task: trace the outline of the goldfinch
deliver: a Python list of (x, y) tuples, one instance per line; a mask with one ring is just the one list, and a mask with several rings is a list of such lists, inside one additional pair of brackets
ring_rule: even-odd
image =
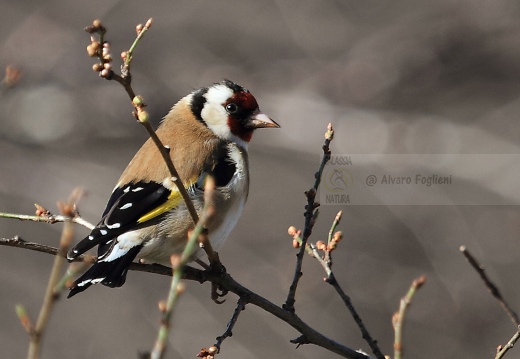
[[(248, 196), (249, 184), (248, 156), (247, 148), (253, 132), (256, 128), (278, 128), (278, 124), (260, 111), (256, 99), (248, 90), (233, 82), (226, 80), (208, 87), (196, 90), (179, 101), (165, 117), (156, 133), (165, 146), (169, 147), (172, 160), (198, 212), (203, 208), (204, 179), (209, 174), (215, 178), (216, 187), (214, 198), (216, 213), (207, 225), (212, 246), (216, 249), (224, 241), (236, 224)], [(98, 256), (95, 264), (72, 284), (68, 298), (99, 282), (107, 287), (120, 287), (125, 283), (128, 267), (138, 257), (142, 262), (168, 265), (170, 256), (183, 250), (187, 237), (187, 232), (194, 226), (185, 204), (155, 144), (149, 138), (136, 154), (122, 174), (109, 200), (101, 220), (90, 234), (69, 251), (67, 258), (73, 260), (90, 249), (97, 245)]]

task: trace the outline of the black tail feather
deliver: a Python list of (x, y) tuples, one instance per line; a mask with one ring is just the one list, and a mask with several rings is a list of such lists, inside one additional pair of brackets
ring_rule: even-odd
[(100, 283), (111, 288), (122, 286), (125, 282), (127, 273), (130, 265), (137, 255), (142, 246), (138, 246), (131, 249), (123, 256), (112, 261), (108, 262), (98, 262), (96, 263), (80, 277), (74, 282), (67, 297), (69, 298), (85, 290), (94, 284)]

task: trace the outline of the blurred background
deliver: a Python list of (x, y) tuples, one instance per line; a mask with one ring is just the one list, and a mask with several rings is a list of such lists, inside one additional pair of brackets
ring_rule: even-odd
[[(97, 0), (86, 2), (1, 0), (0, 27), (0, 67), (19, 66), (22, 77), (16, 86), (0, 93), (0, 212), (32, 214), (36, 202), (56, 212), (55, 201), (67, 198), (73, 188), (80, 186), (89, 194), (80, 204), (80, 213), (88, 220), (96, 223), (121, 172), (147, 136), (133, 118), (127, 95), (118, 84), (98, 78), (85, 51), (90, 39), (82, 29), (99, 17), (107, 28), (115, 59), (132, 44), (135, 25), (153, 16), (154, 24), (137, 49), (133, 66), (134, 89), (145, 98), (156, 125), (177, 100), (197, 88), (228, 78), (250, 89), (265, 112), (282, 125), (280, 130), (257, 131), (250, 147), (252, 184), (248, 203), (239, 224), (219, 253), (224, 265), (237, 281), (281, 306), (284, 301), (294, 271), (295, 253), (286, 229), (291, 225), (303, 227), (304, 191), (311, 187), (319, 161), (326, 123), (333, 122), (337, 133), (331, 149), (338, 154), (520, 154), (520, 4), (515, 0), (429, 1), (298, 1), (294, 0), (172, 1)], [(427, 284), (417, 293), (407, 315), (404, 333), (404, 353), (407, 358), (488, 358), (515, 333), (514, 326), (457, 249), (464, 244), (474, 253), (514, 308), (520, 309), (519, 260), (519, 204), (507, 206), (373, 206), (324, 206), (312, 240), (324, 239), (337, 210), (344, 210), (343, 241), (333, 255), (336, 276), (385, 354), (393, 355), (391, 316), (414, 278), (426, 274)], [(169, 278), (131, 271), (126, 284), (119, 290), (96, 286), (71, 300), (59, 300), (44, 339), (42, 358), (133, 358), (152, 347), (160, 319), (157, 302), (167, 296)], [(24, 303), (34, 318), (40, 309), (53, 257), (15, 248), (0, 247), (0, 356), (7, 358), (25, 357), (28, 339), (15, 314), (15, 303)], [(210, 286), (189, 282), (175, 313), (168, 358), (191, 358), (223, 333), (238, 299), (231, 293), (220, 307), (210, 300)], [(297, 348), (288, 341), (300, 335), (295, 330), (253, 306), (247, 306), (230, 337), (222, 344), (222, 358), (335, 358), (334, 354), (310, 345)], [(317, 330), (353, 348), (369, 349), (333, 289), (323, 282), (324, 273), (317, 262), (306, 257), (296, 303), (297, 313)], [(30, 241), (56, 246), (62, 226), (0, 219), (0, 237), (19, 236)], [(474, 193), (495, 195), (492, 186), (479, 186)], [(520, 191), (520, 171), (510, 184)], [(77, 226), (77, 241), (89, 233)], [(520, 357), (516, 347), (508, 357)]]

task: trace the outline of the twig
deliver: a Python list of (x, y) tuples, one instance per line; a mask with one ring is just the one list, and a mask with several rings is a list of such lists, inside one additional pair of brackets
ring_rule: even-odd
[(71, 219), (74, 214), (74, 204), (80, 196), (80, 192), (75, 190), (67, 203), (59, 203), (60, 209), (62, 213), (67, 219), (64, 223), (58, 251), (59, 255), (56, 255), (48, 283), (42, 306), (37, 320), (33, 330), (30, 335), (30, 340), (28, 354), (28, 359), (34, 359), (39, 358), (41, 347), (41, 340), (56, 300), (55, 289), (60, 277), (61, 270), (65, 262), (64, 257), (73, 239), (74, 228)]
[(394, 344), (394, 359), (401, 359), (402, 351), (402, 330), (405, 316), (407, 308), (411, 303), (413, 297), (418, 289), (424, 284), (426, 280), (426, 276), (421, 276), (413, 281), (408, 291), (404, 297), (400, 301), (399, 310), (393, 315), (392, 320), (395, 335)]
[(240, 297), (238, 301), (232, 317), (228, 323), (225, 331), (222, 335), (217, 337), (214, 345), (217, 349), (217, 353), (219, 352), (222, 344), (225, 339), (233, 335), (232, 331), (236, 323), (241, 312), (245, 309), (245, 305), (249, 302), (247, 301), (246, 297)]
[(82, 218), (79, 214), (75, 214), (71, 217), (60, 215), (53, 214), (49, 212), (47, 215), (29, 215), (0, 212), (0, 218), (5, 218), (16, 219), (24, 221), (28, 221), (43, 222), (53, 224), (58, 222), (62, 222), (71, 221), (84, 227), (91, 230), (94, 228), (94, 225)]
[[(327, 244), (319, 240), (316, 244), (308, 243), (306, 247), (307, 252), (319, 262), (327, 275), (324, 281), (330, 284), (336, 291), (346, 306), (361, 332), (363, 338), (369, 345), (376, 358), (381, 359), (385, 358), (378, 346), (377, 341), (372, 338), (359, 315), (354, 307), (350, 298), (343, 290), (337, 281), (331, 268), (332, 264), (331, 253), (336, 247), (342, 237), (341, 231), (334, 232), (342, 217), (342, 211), (339, 211), (334, 220), (330, 229)], [(288, 232), (300, 246), (302, 242), (300, 235), (301, 231), (297, 231), (295, 227), (290, 227)], [(307, 344), (307, 339), (303, 336), (290, 341), (299, 345)], [(320, 254), (318, 250), (324, 251), (323, 258)]]
[(329, 265), (330, 266), (332, 265), (330, 255), (331, 252), (335, 247), (337, 243), (336, 237), (336, 233), (335, 231), (341, 220), (343, 211), (340, 210), (337, 214), (333, 222), (329, 231), (327, 242), (327, 246), (328, 250), (325, 250), (325, 254), (324, 259)]
[(161, 305), (163, 314), (161, 321), (161, 325), (158, 334), (154, 347), (151, 353), (151, 359), (162, 359), (166, 350), (170, 325), (174, 307), (179, 295), (182, 291), (180, 286), (184, 268), (193, 255), (196, 244), (208, 221), (214, 213), (213, 203), (213, 199), (215, 187), (215, 183), (212, 177), (207, 178), (204, 190), (204, 207), (200, 219), (191, 233), (190, 233), (188, 241), (180, 257), (177, 255), (172, 255), (171, 262), (173, 270), (173, 274), (169, 293), (166, 305)]
[(515, 343), (517, 342), (520, 337), (520, 326), (518, 326), (517, 331), (504, 347), (500, 346), (497, 349), (497, 355), (496, 353), (495, 359), (499, 359), (503, 358), (506, 353), (511, 349), (513, 348)]
[[(352, 349), (333, 340), (325, 336), (314, 329), (307, 324), (294, 313), (289, 312), (273, 303), (265, 298), (246, 288), (237, 282), (227, 273), (215, 273), (212, 271), (205, 271), (186, 266), (184, 267), (183, 279), (194, 280), (200, 283), (209, 282), (217, 283), (221, 287), (238, 296), (248, 298), (248, 303), (256, 306), (275, 316), (291, 326), (307, 338), (309, 344), (314, 344), (346, 358), (357, 359), (370, 359), (367, 355)], [(0, 239), (0, 245), (6, 245), (40, 252), (50, 254), (57, 254), (59, 249), (51, 247), (13, 239)], [(172, 269), (168, 267), (155, 264), (151, 264), (132, 263), (129, 269), (131, 270), (168, 276), (172, 276)], [(79, 256), (77, 260), (80, 261), (83, 257)]]
[(34, 325), (26, 309), (23, 305), (19, 304), (18, 303), (15, 307), (15, 309), (16, 313), (20, 321), (22, 326), (25, 330), (28, 335), (31, 336), (34, 334)]
[(318, 170), (315, 174), (315, 181), (314, 185), (310, 190), (305, 192), (307, 203), (304, 214), (305, 222), (300, 250), (297, 255), (297, 259), (293, 279), (289, 289), (287, 298), (283, 308), (293, 313), (294, 311), (295, 296), (299, 280), (302, 275), (301, 269), (306, 248), (307, 241), (311, 234), (318, 212), (319, 203), (315, 202), (315, 197), (321, 181), (321, 176), (326, 163), (331, 159), (330, 142), (332, 141), (334, 134), (332, 124), (329, 123), (325, 135), (325, 142), (322, 148), (323, 150), (323, 154), (322, 161)]
[(476, 271), (484, 282), (485, 286), (493, 297), (496, 298), (515, 326), (519, 326), (520, 322), (519, 318), (517, 314), (508, 304), (502, 296), (500, 292), (496, 286), (489, 278), (485, 272), (484, 268), (480, 264), (470, 253), (465, 246), (461, 246), (460, 250), (467, 260)]

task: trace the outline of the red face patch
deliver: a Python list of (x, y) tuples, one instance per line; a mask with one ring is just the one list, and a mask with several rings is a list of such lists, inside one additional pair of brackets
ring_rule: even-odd
[(257, 102), (253, 95), (251, 93), (243, 91), (242, 91), (235, 93), (229, 102), (233, 102), (234, 103), (243, 111), (254, 111), (258, 106)]
[(244, 127), (242, 123), (233, 117), (231, 115), (228, 120), (228, 125), (232, 134), (242, 139), (243, 141), (248, 142), (252, 139), (253, 129), (248, 129)]
[(248, 126), (251, 117), (258, 108), (257, 102), (253, 95), (247, 91), (236, 91), (233, 96), (224, 104), (229, 114), (228, 123), (231, 133), (248, 143), (251, 140), (253, 129)]

